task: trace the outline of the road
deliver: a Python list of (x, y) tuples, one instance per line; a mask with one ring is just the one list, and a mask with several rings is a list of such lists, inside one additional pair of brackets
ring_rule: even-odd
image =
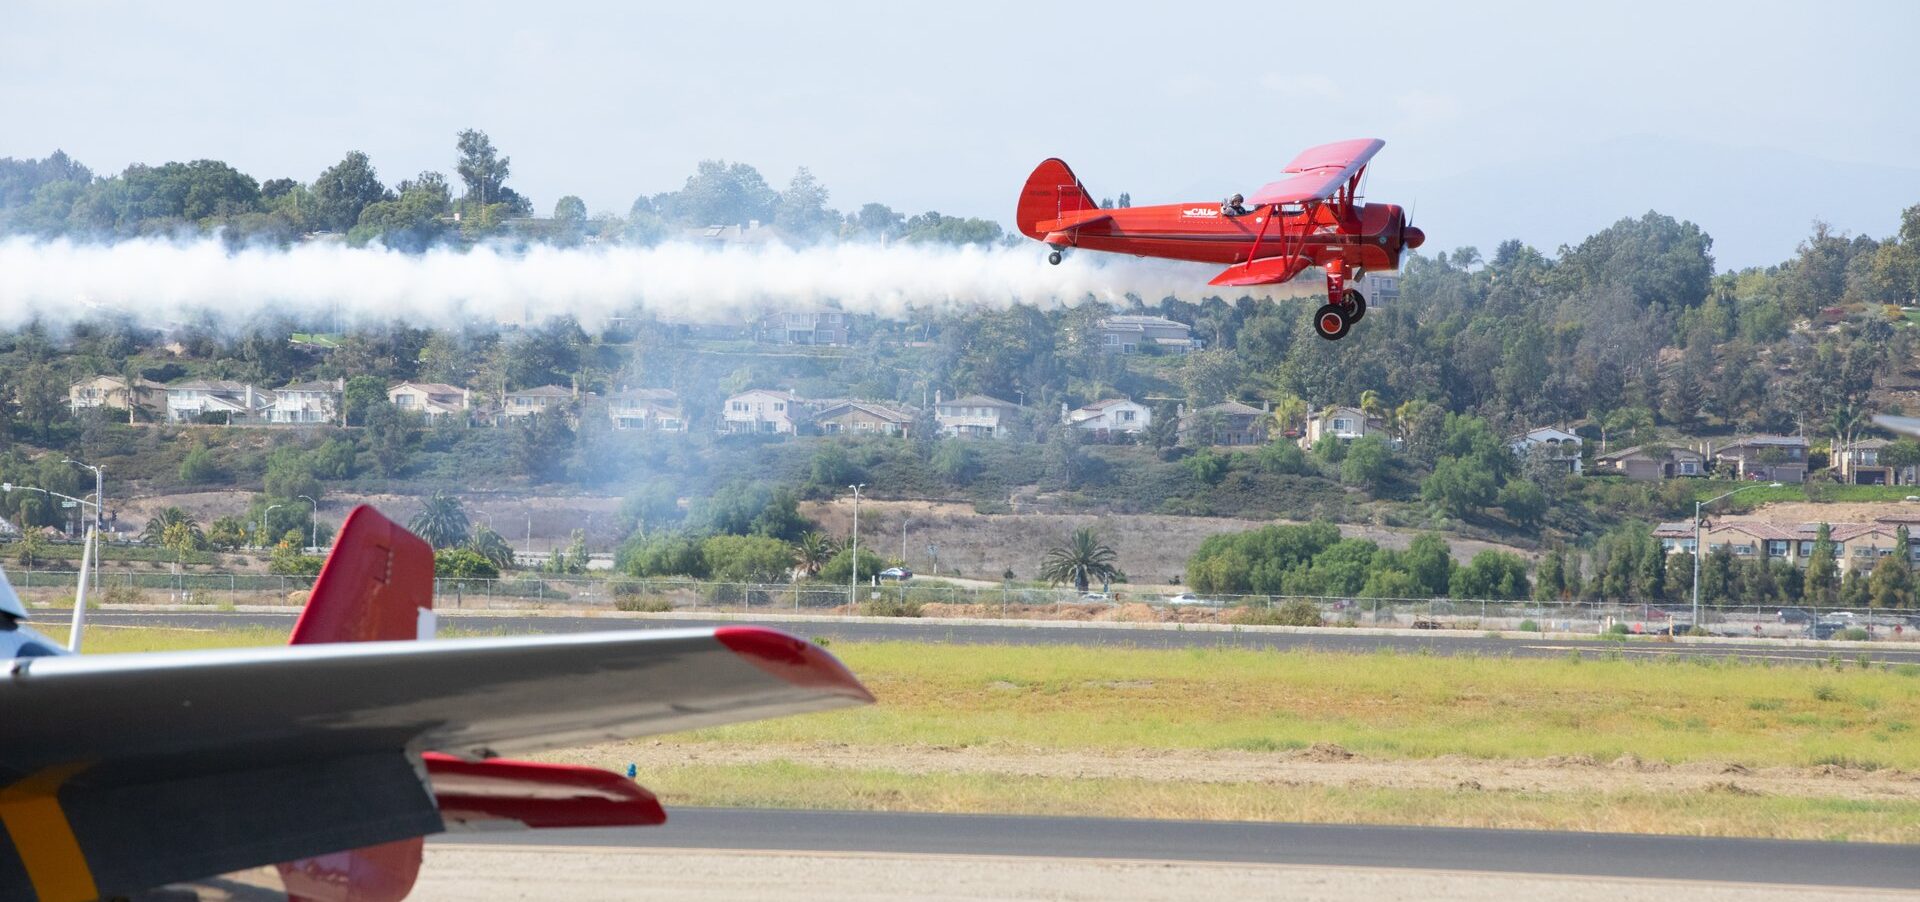
[[(849, 642), (912, 641), (967, 644), (1070, 645), (1151, 648), (1205, 648), (1300, 649), (1363, 654), (1389, 649), (1399, 653), (1418, 654), (1560, 657), (1575, 649), (1585, 654), (1734, 658), (1791, 663), (1823, 663), (1836, 655), (1852, 663), (1863, 652), (1876, 664), (1920, 664), (1920, 643), (1850, 643), (1837, 649), (1764, 642), (1702, 644), (1533, 638), (1491, 638), (1479, 633), (1437, 632), (1430, 635), (1367, 635), (1334, 628), (1310, 633), (1208, 630), (1048, 624), (965, 624), (920, 619), (856, 622), (825, 619), (767, 621), (766, 625), (802, 636)], [(509, 614), (465, 614), (440, 610), (441, 629), (510, 634), (700, 627), (753, 621)], [(89, 614), (89, 625), (223, 629), (257, 627), (290, 631), (295, 613), (189, 612), (108, 612)], [(36, 612), (36, 620), (59, 635), (68, 613), (53, 609)]]
[(666, 827), (452, 834), (434, 842), (527, 846), (935, 854), (1242, 863), (1445, 870), (1840, 887), (1920, 889), (1920, 860), (1912, 846), (1448, 828), (1432, 828), (867, 812), (673, 808)]

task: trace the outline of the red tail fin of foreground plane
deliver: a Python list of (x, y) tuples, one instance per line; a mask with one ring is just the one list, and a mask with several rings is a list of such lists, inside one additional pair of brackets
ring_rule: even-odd
[[(410, 640), (419, 636), (420, 611), (431, 610), (435, 576), (433, 550), (427, 543), (371, 507), (361, 506), (349, 513), (293, 632), (290, 644)], [(422, 756), (445, 822), (460, 826), (506, 823), (535, 827), (658, 825), (666, 816), (654, 795), (626, 778), (598, 769), (505, 760), (467, 761), (430, 751)], [(423, 840), (418, 837), (279, 864), (288, 897), (298, 902), (399, 902), (411, 891), (422, 861)]]
[(1037, 223), (1062, 219), (1082, 211), (1099, 209), (1099, 205), (1064, 162), (1056, 158), (1050, 158), (1037, 166), (1023, 187), (1016, 213), (1016, 225), (1022, 233), (1037, 240), (1044, 240), (1045, 232), (1036, 228)]

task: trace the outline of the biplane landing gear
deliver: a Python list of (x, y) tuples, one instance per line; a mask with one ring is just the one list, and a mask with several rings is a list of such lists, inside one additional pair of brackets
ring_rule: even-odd
[(1345, 312), (1350, 323), (1356, 323), (1365, 317), (1367, 306), (1366, 301), (1362, 293), (1357, 290), (1349, 289), (1343, 294), (1341, 307)]
[(1053, 265), (1059, 265), (1063, 259), (1063, 254), (1057, 250), (1050, 253), (1047, 258), (1048, 262)]
[(1314, 329), (1323, 339), (1338, 340), (1344, 337), (1350, 329), (1354, 320), (1350, 316), (1344, 307), (1328, 304), (1318, 309), (1314, 316)]

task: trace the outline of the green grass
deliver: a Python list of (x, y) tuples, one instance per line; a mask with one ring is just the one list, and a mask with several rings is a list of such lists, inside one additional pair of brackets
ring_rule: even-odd
[(819, 807), (835, 809), (1251, 821), (1421, 825), (1912, 843), (1920, 841), (1920, 807), (1910, 801), (1769, 796), (1743, 790), (1733, 782), (1679, 792), (1466, 790), (1289, 784), (1284, 782), (1234, 783), (1177, 782), (1114, 778), (1052, 778), (999, 774), (921, 773), (825, 767), (784, 760), (755, 764), (691, 764), (642, 770), (637, 778), (669, 804), (772, 808)]
[(1061, 750), (1289, 748), (1330, 741), (1372, 758), (1420, 758), (1454, 755), (1495, 760), (1583, 754), (1605, 761), (1627, 754), (1665, 763), (1704, 761), (1765, 765), (1810, 765), (1837, 756), (1907, 769), (1920, 768), (1920, 747), (1885, 729), (1887, 724), (1920, 721), (1920, 680), (1906, 672), (1850, 666), (1839, 669), (1774, 668), (1708, 659), (1541, 659), (1287, 652), (885, 644), (837, 644), (834, 649), (880, 698), (880, 705), (814, 716), (763, 721), (689, 734), (693, 742), (798, 743), (827, 742), (861, 746), (996, 746)]

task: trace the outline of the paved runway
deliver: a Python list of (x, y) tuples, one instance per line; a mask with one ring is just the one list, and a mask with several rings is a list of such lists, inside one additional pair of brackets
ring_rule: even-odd
[[(1876, 664), (1920, 664), (1920, 643), (1850, 643), (1840, 647), (1814, 647), (1762, 642), (1701, 644), (1532, 638), (1490, 638), (1481, 634), (1367, 635), (1332, 628), (1311, 633), (1088, 626), (974, 625), (916, 619), (855, 622), (825, 619), (768, 621), (766, 625), (805, 637), (824, 637), (836, 641), (916, 641), (967, 644), (1048, 644), (1150, 648), (1308, 649), (1366, 654), (1387, 648), (1402, 653), (1505, 655), (1558, 658), (1573, 650), (1596, 655), (1616, 652), (1631, 656), (1729, 657), (1785, 663), (1821, 663), (1836, 655), (1850, 662), (1863, 652)], [(465, 614), (441, 609), (441, 628), (517, 634), (698, 627), (754, 621), (611, 617)], [(175, 627), (208, 629), (254, 627), (291, 630), (295, 613), (175, 612), (112, 612), (90, 614), (90, 625)], [(58, 625), (66, 619), (64, 611), (36, 612), (36, 622)]]
[(455, 834), (435, 842), (554, 846), (944, 854), (1246, 863), (1473, 871), (1845, 887), (1920, 889), (1920, 851), (1911, 846), (1470, 829), (920, 814), (908, 813), (672, 808), (664, 827)]

